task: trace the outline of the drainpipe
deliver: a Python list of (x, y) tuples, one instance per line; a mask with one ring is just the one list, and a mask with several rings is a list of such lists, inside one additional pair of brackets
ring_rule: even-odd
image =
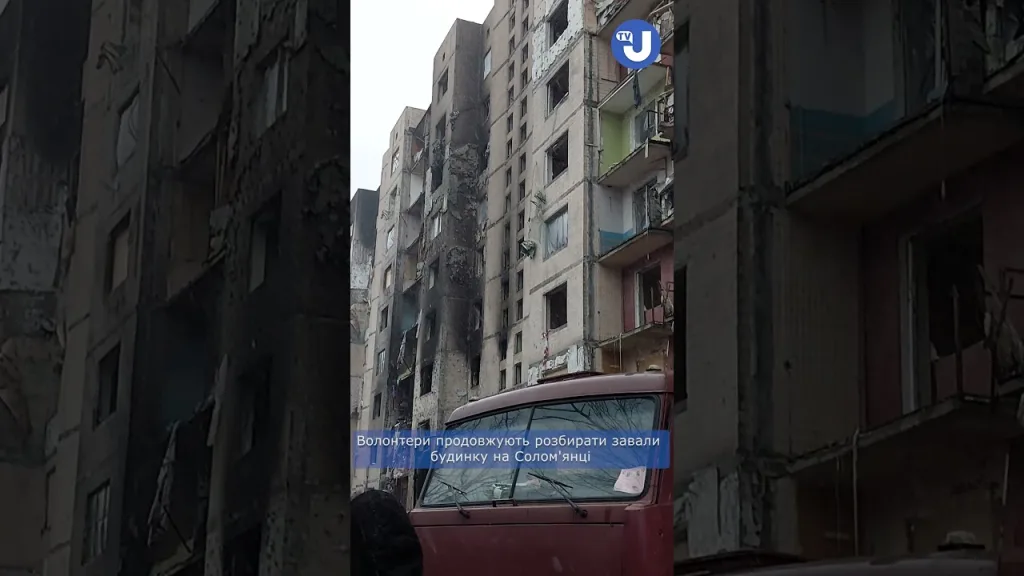
[(584, 28), (582, 33), (586, 37), (587, 71), (587, 84), (584, 107), (585, 118), (585, 135), (584, 142), (586, 147), (587, 167), (585, 195), (584, 260), (583, 264), (587, 313), (583, 316), (583, 330), (586, 349), (585, 354), (589, 357), (590, 368), (594, 369), (596, 353), (592, 346), (596, 339), (595, 331), (596, 305), (595, 291), (596, 281), (594, 269), (595, 261), (593, 250), (594, 205), (593, 198), (595, 190), (594, 182), (598, 169), (595, 156), (596, 147), (593, 105), (595, 101), (594, 86), (594, 37)]

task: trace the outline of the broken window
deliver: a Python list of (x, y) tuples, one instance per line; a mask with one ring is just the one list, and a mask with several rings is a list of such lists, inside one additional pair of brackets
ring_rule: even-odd
[(501, 326), (503, 329), (507, 328), (509, 324), (509, 312), (507, 307), (502, 309)]
[(389, 319), (389, 307), (386, 306), (381, 309), (380, 326), (382, 329), (387, 328)]
[(523, 298), (516, 301), (516, 306), (515, 310), (516, 314), (515, 316), (517, 321), (522, 320), (524, 313), (524, 307)]
[(375, 370), (376, 375), (385, 374), (386, 364), (386, 349), (378, 352), (376, 361)]
[(550, 180), (554, 180), (567, 170), (569, 161), (569, 145), (568, 132), (566, 132), (549, 148), (547, 153), (549, 166)]
[(438, 100), (442, 97), (447, 93), (448, 89), (448, 72), (446, 69), (441, 75), (437, 83), (438, 91)]
[(656, 135), (658, 126), (656, 113), (655, 111), (656, 103), (652, 102), (647, 105), (641, 112), (634, 117), (633, 126), (633, 147), (634, 149), (645, 144), (648, 140)]
[(470, 383), (471, 387), (478, 387), (480, 383), (481, 358), (479, 355), (475, 355), (471, 360), (470, 365)]
[(518, 186), (518, 200), (521, 201), (525, 200), (526, 192), (526, 185), (525, 181), (521, 181)]
[(107, 539), (109, 503), (110, 498), (109, 494), (110, 488), (109, 482), (105, 482), (100, 487), (89, 493), (86, 500), (85, 521), (83, 540), (83, 564), (98, 557), (104, 552)]
[(517, 291), (522, 291), (524, 287), (524, 270), (519, 270), (516, 274), (516, 287)]
[(484, 54), (483, 65), (483, 77), (486, 78), (489, 74), (491, 70), (492, 66), (492, 55), (490, 49)]
[(508, 53), (510, 58), (514, 57), (515, 46), (516, 42), (515, 41), (515, 35), (511, 36), (508, 42)]
[(520, 126), (519, 135), (520, 142), (523, 143), (526, 141), (527, 137), (527, 126), (525, 123)]
[(506, 131), (509, 135), (512, 133), (514, 126), (514, 118), (513, 114), (509, 114), (506, 119)]
[(421, 396), (429, 393), (432, 391), (433, 375), (433, 363), (425, 363), (421, 369), (420, 392)]
[(439, 236), (441, 231), (441, 219), (440, 214), (436, 214), (432, 217), (431, 224), (431, 237), (435, 238)]
[(97, 393), (93, 416), (93, 426), (98, 425), (116, 412), (118, 399), (120, 356), (120, 345), (115, 345), (113, 349), (107, 352), (98, 363), (97, 372)]
[(118, 168), (122, 167), (132, 155), (137, 147), (139, 118), (139, 96), (137, 91), (130, 99), (126, 106), (121, 109), (119, 116), (119, 124), (116, 145), (116, 159)]
[(555, 330), (567, 325), (568, 321), (567, 314), (567, 285), (564, 284), (552, 290), (545, 295), (545, 300), (547, 315), (547, 328), (550, 330)]
[(108, 292), (112, 291), (122, 285), (127, 279), (129, 271), (130, 251), (129, 233), (130, 229), (130, 214), (128, 214), (114, 227), (110, 234), (107, 246), (107, 262), (106, 287)]
[(382, 286), (384, 290), (388, 290), (391, 286), (393, 281), (393, 268), (389, 265), (385, 270), (384, 275), (382, 281)]
[[(512, 199), (511, 194), (506, 194), (505, 196), (504, 213), (507, 214), (511, 211), (512, 203)], [(507, 244), (507, 237), (506, 242)]]
[(509, 29), (510, 31), (514, 31), (516, 19), (515, 14), (516, 13), (512, 12), (509, 17)]
[(266, 441), (267, 413), (267, 408), (269, 400), (269, 387), (270, 379), (269, 364), (261, 363), (247, 371), (240, 380), (240, 404), (239, 447), (238, 456), (242, 457), (251, 452), (255, 446), (259, 445)]
[(520, 76), (520, 80), (521, 86), (525, 88), (529, 82), (529, 68), (525, 68), (521, 72)]
[(507, 91), (508, 105), (509, 109), (510, 108), (514, 105), (514, 101), (515, 97), (514, 87), (509, 87)]
[(510, 138), (507, 142), (506, 147), (506, 158), (511, 158), (513, 154), (513, 142)]
[(258, 110), (260, 114), (256, 132), (259, 136), (287, 112), (287, 88), (289, 73), (289, 60), (287, 55), (283, 50), (279, 50), (261, 70), (261, 90), (259, 94)]
[(927, 303), (927, 318), (928, 340), (932, 346), (931, 359), (949, 356), (982, 340), (984, 336), (984, 304), (980, 290), (978, 267), (983, 264), (982, 222), (980, 217), (975, 217), (952, 226), (926, 239), (920, 245), (925, 268), (924, 281), (917, 289), (927, 291), (918, 301)]
[(525, 210), (520, 210), (517, 217), (517, 231), (522, 231), (525, 227)]
[(514, 381), (516, 385), (521, 385), (523, 381), (522, 378), (522, 364), (517, 362), (514, 366)]
[[(521, 52), (521, 62), (525, 64), (528, 59), (529, 53), (529, 44), (527, 43), (522, 47)], [(524, 73), (526, 71), (524, 68)]]
[(568, 244), (568, 211), (566, 206), (545, 222), (545, 245), (546, 257), (549, 257), (566, 247)]
[(428, 279), (427, 277), (428, 289), (433, 288), (437, 281), (439, 274), (439, 259), (436, 259), (428, 265)]
[(500, 285), (501, 293), (501, 298), (502, 302), (506, 301), (509, 297), (509, 284), (507, 280), (502, 280)]
[(548, 101), (548, 106), (549, 112), (554, 110), (567, 97), (569, 90), (569, 65), (567, 62), (559, 69), (547, 83)]
[(431, 429), (430, 419), (426, 419), (421, 421), (417, 425), (417, 429), (428, 433)]
[(524, 19), (521, 26), (522, 30), (522, 33), (524, 37), (528, 37), (529, 33), (529, 21), (528, 19)]
[(373, 400), (372, 412), (373, 418), (380, 418), (382, 410), (382, 394), (378, 393), (374, 395)]
[(279, 246), (278, 226), (279, 220), (279, 204), (276, 198), (253, 217), (251, 224), (250, 257), (249, 286), (251, 291), (260, 287), (271, 274), (276, 266)]
[(510, 60), (507, 69), (507, 79), (510, 83), (514, 80), (515, 76), (515, 62), (512, 60)]
[(431, 312), (426, 315), (424, 323), (424, 340), (428, 341), (432, 339), (435, 330), (436, 318), (436, 312)]
[(499, 373), (499, 377), (498, 390), (501, 391), (505, 390), (507, 386), (507, 375), (506, 370), (502, 369)]
[(525, 172), (527, 165), (527, 157), (525, 153), (519, 156), (519, 169), (520, 173)]
[(563, 0), (558, 6), (556, 6), (549, 16), (547, 22), (548, 28), (549, 46), (553, 46), (561, 38), (568, 26), (568, 5), (567, 0)]
[(478, 275), (483, 275), (485, 271), (485, 257), (483, 248), (477, 251), (476, 266), (476, 271)]
[(661, 271), (660, 265), (643, 271), (638, 273), (638, 299), (643, 310), (652, 310), (661, 305), (662, 298), (661, 289)]
[(522, 345), (523, 341), (521, 332), (517, 332), (514, 337), (514, 344), (513, 353), (517, 354), (522, 352)]
[(392, 154), (390, 170), (392, 175), (394, 175), (398, 168), (400, 156), (399, 158), (399, 150), (396, 149)]
[(482, 104), (483, 114), (485, 119), (489, 119), (490, 115), (490, 98), (486, 97)]
[(395, 240), (395, 230), (393, 226), (387, 231), (386, 240), (386, 245), (389, 250), (394, 244)]
[(510, 167), (506, 169), (505, 174), (505, 183), (506, 187), (511, 186), (513, 179), (513, 172), (511, 167)]
[(657, 183), (655, 179), (647, 183), (635, 191), (633, 195), (633, 205), (634, 229), (638, 232), (643, 231), (662, 222), (662, 203), (658, 195)]
[(482, 303), (478, 301), (473, 303), (473, 304), (470, 322), (470, 326), (475, 330), (482, 328), (482, 320), (483, 310)]

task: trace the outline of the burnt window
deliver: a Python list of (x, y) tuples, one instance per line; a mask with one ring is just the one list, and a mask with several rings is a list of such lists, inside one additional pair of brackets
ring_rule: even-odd
[(381, 310), (380, 325), (381, 329), (387, 328), (389, 319), (389, 307), (386, 306)]
[(516, 313), (516, 321), (522, 320), (524, 315), (524, 308), (523, 299), (519, 299), (516, 303), (516, 309), (515, 307)]
[(502, 369), (499, 373), (499, 377), (498, 390), (501, 391), (505, 390), (507, 387), (507, 374), (506, 370)]
[(382, 287), (384, 291), (388, 290), (391, 286), (393, 282), (393, 269), (390, 265), (385, 269), (382, 281)]
[(256, 134), (260, 135), (264, 132), (286, 113), (288, 106), (287, 96), (289, 77), (289, 56), (282, 50), (274, 54), (268, 61), (264, 63), (260, 71), (260, 88), (257, 112)]
[(433, 375), (433, 363), (425, 363), (421, 369), (420, 388), (420, 396), (430, 393), (432, 391)]
[(129, 273), (130, 251), (130, 214), (122, 218), (112, 230), (108, 238), (107, 247), (107, 263), (106, 288), (109, 292), (121, 286), (127, 279)]
[(477, 355), (471, 359), (470, 366), (470, 383), (471, 387), (478, 387), (480, 383), (481, 356)]
[(447, 93), (448, 89), (449, 77), (448, 72), (446, 69), (441, 75), (437, 83), (437, 88), (438, 100), (442, 97)]
[(511, 194), (506, 194), (505, 196), (504, 213), (508, 213), (511, 211), (512, 203), (512, 198)]
[(447, 131), (447, 124), (446, 115), (442, 115), (440, 119), (435, 126), (435, 139), (438, 143), (443, 144)]
[(567, 96), (569, 91), (569, 65), (567, 62), (557, 71), (547, 83), (548, 101), (548, 107), (549, 111), (553, 111)]
[(517, 362), (514, 366), (514, 381), (516, 385), (521, 385), (523, 381), (522, 376), (522, 364)]
[(439, 277), (439, 259), (436, 259), (428, 265), (427, 276), (427, 288), (433, 288), (435, 285)]
[(93, 422), (94, 426), (100, 424), (116, 412), (118, 399), (120, 357), (121, 345), (116, 345), (105, 354), (98, 363), (97, 374), (98, 382), (96, 402), (94, 407)]
[(251, 221), (249, 256), (249, 283), (250, 291), (257, 289), (272, 275), (277, 263), (279, 248), (279, 199), (275, 198), (255, 214)]
[(139, 101), (137, 92), (119, 112), (119, 123), (115, 146), (117, 167), (119, 168), (126, 164), (136, 150), (138, 139), (139, 109)]
[(568, 26), (568, 5), (567, 0), (563, 0), (558, 6), (556, 6), (549, 16), (547, 22), (548, 28), (549, 46), (553, 46), (562, 36), (565, 32)]
[(661, 293), (661, 270), (659, 265), (645, 270), (638, 273), (638, 280), (637, 284), (639, 293), (638, 296), (643, 310), (651, 310), (661, 305), (662, 296)]
[(504, 303), (509, 297), (509, 284), (507, 280), (501, 280), (501, 299)]
[(519, 270), (516, 274), (516, 288), (518, 291), (522, 291), (524, 287), (524, 270)]
[(378, 393), (374, 395), (373, 400), (372, 412), (373, 418), (380, 418), (382, 410), (382, 394)]
[(927, 303), (927, 319), (928, 341), (934, 349), (931, 354), (932, 359), (953, 355), (958, 349), (962, 350), (982, 340), (984, 336), (984, 306), (978, 269), (983, 263), (982, 221), (980, 217), (973, 217), (949, 226), (938, 232), (923, 238), (917, 252), (922, 253), (926, 282), (918, 286), (918, 290), (927, 289), (918, 301)]
[(428, 341), (432, 339), (434, 334), (436, 321), (436, 312), (431, 311), (425, 316), (424, 323), (424, 340)]
[(567, 325), (568, 321), (567, 314), (567, 285), (564, 284), (552, 290), (545, 295), (545, 301), (547, 316), (547, 329), (552, 330), (561, 328)]
[(523, 343), (522, 334), (521, 332), (517, 332), (514, 337), (514, 344), (513, 353), (517, 354), (522, 352), (522, 347)]
[(240, 406), (239, 411), (240, 417), (239, 428), (240, 438), (239, 455), (243, 456), (251, 452), (254, 447), (265, 443), (267, 432), (269, 428), (268, 417), (270, 372), (267, 363), (261, 363), (244, 374), (240, 382)]
[(375, 373), (379, 375), (385, 373), (386, 369), (386, 350), (382, 350), (378, 352), (375, 367)]
[(569, 139), (567, 131), (553, 144), (549, 148), (547, 152), (549, 168), (550, 180), (554, 180), (568, 169), (569, 161)]

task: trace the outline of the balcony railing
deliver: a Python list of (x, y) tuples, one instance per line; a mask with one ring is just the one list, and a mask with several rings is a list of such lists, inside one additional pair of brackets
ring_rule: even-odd
[(653, 228), (659, 228), (674, 213), (674, 197), (671, 184), (662, 186), (653, 182), (633, 194), (632, 211), (634, 227), (621, 233), (603, 230), (599, 230), (600, 238), (600, 254), (606, 254), (614, 250), (623, 244)]

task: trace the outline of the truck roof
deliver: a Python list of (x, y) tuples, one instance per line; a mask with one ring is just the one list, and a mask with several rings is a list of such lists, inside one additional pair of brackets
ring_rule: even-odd
[(589, 374), (574, 378), (559, 379), (513, 390), (484, 398), (459, 407), (452, 413), (449, 423), (475, 418), (484, 414), (501, 411), (524, 405), (536, 404), (570, 398), (578, 398), (626, 394), (660, 394), (673, 391), (673, 377), (671, 372), (647, 372), (628, 374)]

